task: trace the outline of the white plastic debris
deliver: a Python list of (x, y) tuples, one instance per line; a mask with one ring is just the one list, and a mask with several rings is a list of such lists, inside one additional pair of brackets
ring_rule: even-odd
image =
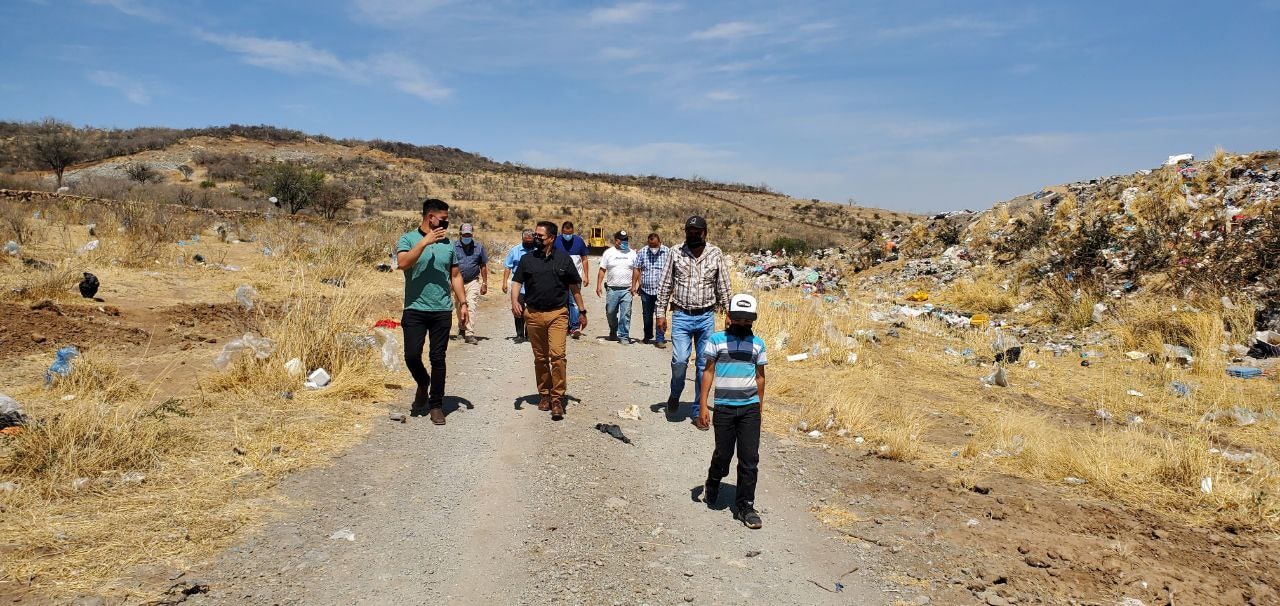
[(1068, 476), (1064, 478), (1064, 482), (1069, 485), (1082, 485), (1086, 483), (1084, 479), (1072, 476)]
[(977, 519), (971, 518), (966, 521), (966, 526), (971, 527), (975, 527), (979, 525), (980, 523)]
[(90, 487), (91, 483), (91, 479), (86, 477), (83, 477), (74, 479), (71, 483), (71, 488), (75, 491), (79, 491), (84, 490)]
[(856, 364), (859, 355), (855, 352), (849, 352), (846, 358), (846, 363), (850, 365)]
[(290, 377), (295, 379), (303, 376), (304, 372), (300, 358), (292, 358), (284, 364), (284, 367)]
[(1103, 408), (1095, 409), (1095, 417), (1099, 419), (1099, 420), (1108, 421), (1113, 418), (1110, 412)]
[(311, 389), (318, 389), (327, 386), (331, 380), (331, 377), (327, 371), (323, 368), (318, 368), (308, 375), (308, 381), (304, 382), (304, 386)]
[(271, 339), (264, 337), (259, 337), (251, 333), (247, 333), (241, 337), (228, 342), (215, 359), (214, 366), (220, 370), (225, 370), (234, 356), (241, 351), (251, 351), (256, 359), (261, 360), (269, 357), (274, 350), (275, 344)]
[(795, 362), (807, 360), (809, 356), (808, 352), (798, 353), (799, 354), (788, 355), (785, 359), (789, 362)]
[(146, 475), (140, 471), (129, 471), (121, 476), (120, 483), (123, 484), (141, 484), (146, 480)]
[(1106, 305), (1102, 303), (1096, 303), (1093, 307), (1092, 318), (1094, 323), (1101, 323), (1103, 320), (1103, 315), (1108, 309)]
[(1201, 479), (1200, 484), (1200, 488), (1203, 493), (1207, 494), (1211, 494), (1213, 489), (1213, 482), (1212, 477), (1206, 476)]
[(811, 431), (806, 434), (808, 437), (816, 439), (822, 437), (823, 435), (821, 431), (815, 429)]
[(11, 481), (7, 481), (0, 484), (0, 494), (10, 494), (17, 491), (19, 489), (19, 485), (15, 482)]
[(1164, 162), (1164, 166), (1174, 166), (1184, 162), (1193, 162), (1195, 158), (1194, 154), (1188, 153), (1183, 154), (1172, 155)]
[(1002, 365), (996, 365), (995, 370), (989, 375), (983, 379), (983, 382), (988, 385), (994, 385), (1002, 387), (1008, 387), (1008, 383), (1006, 374)]
[(393, 371), (398, 370), (401, 364), (401, 358), (398, 340), (390, 329), (383, 327), (374, 327), (374, 331), (378, 337), (380, 342), (381, 358), (382, 363), (385, 368)]
[(1034, 304), (1031, 302), (1025, 302), (1018, 305), (1014, 308), (1014, 313), (1025, 313), (1029, 311), (1033, 308)]
[(240, 304), (244, 307), (246, 311), (251, 311), (254, 306), (254, 299), (258, 294), (252, 285), (239, 285), (235, 290), (235, 297)]
[(853, 441), (857, 444), (861, 444), (865, 443), (865, 439), (861, 436), (856, 436)]
[(1028, 360), (1025, 366), (1029, 369), (1035, 369), (1040, 367), (1040, 365), (1037, 361), (1033, 360)]
[(82, 254), (95, 250), (99, 247), (99, 240), (95, 239), (87, 243), (78, 249), (77, 253)]
[(616, 411), (617, 416), (622, 419), (640, 421), (639, 406), (636, 404), (630, 404), (627, 408)]
[(343, 528), (345, 529), (340, 529), (332, 533), (329, 537), (330, 540), (345, 540), (353, 542), (355, 541), (355, 535), (352, 530)]
[(1131, 389), (1127, 391), (1127, 395), (1134, 397), (1144, 397), (1144, 394), (1137, 390)]
[(1140, 415), (1134, 414), (1129, 414), (1127, 417), (1127, 422), (1131, 425), (1137, 425), (1143, 423), (1143, 419)]
[(1136, 351), (1129, 351), (1124, 355), (1129, 359), (1135, 361), (1142, 360), (1148, 358), (1148, 354), (1142, 352)]
[(19, 251), (19, 246), (14, 240), (8, 240), (4, 246), (4, 252), (9, 255), (14, 256), (18, 255)]

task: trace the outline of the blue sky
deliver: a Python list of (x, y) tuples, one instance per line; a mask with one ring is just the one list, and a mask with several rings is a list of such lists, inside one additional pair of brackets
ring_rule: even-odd
[(1202, 6), (1149, 2), (749, 2), (456, 2), (448, 0), (343, 0), (242, 2), (130, 0), (8, 0), (0, 5), (6, 45), (0, 65), (0, 119), (32, 120), (51, 115), (79, 124), (126, 127), (266, 123), (339, 137), (381, 138), (458, 147), (504, 161), (543, 166), (765, 183), (788, 194), (913, 211), (978, 208), (1048, 185), (1156, 166), (1172, 153), (1280, 149), (1280, 0), (1251, 0)]

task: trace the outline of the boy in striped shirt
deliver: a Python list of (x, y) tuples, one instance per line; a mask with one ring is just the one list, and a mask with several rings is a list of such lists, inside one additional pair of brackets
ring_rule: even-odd
[[(704, 501), (713, 508), (718, 500), (721, 481), (728, 473), (730, 461), (736, 451), (738, 461), (735, 517), (750, 529), (762, 528), (762, 521), (754, 506), (761, 427), (761, 408), (765, 390), (765, 366), (767, 362), (764, 341), (752, 334), (752, 325), (757, 316), (757, 301), (749, 294), (737, 294), (731, 298), (725, 330), (712, 334), (700, 355), (704, 356), (705, 366), (701, 388), (701, 405), (697, 426), (703, 430), (715, 427), (715, 445), (704, 490)], [(714, 388), (714, 419), (711, 414)]]

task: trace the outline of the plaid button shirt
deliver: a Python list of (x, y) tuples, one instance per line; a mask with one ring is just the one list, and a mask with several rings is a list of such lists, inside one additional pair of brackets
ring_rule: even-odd
[(670, 256), (668, 247), (660, 244), (659, 251), (655, 253), (647, 246), (637, 252), (636, 258), (633, 268), (641, 270), (640, 281), (640, 290), (651, 295), (657, 295), (661, 278), (665, 267)]
[(707, 244), (701, 256), (695, 258), (685, 245), (672, 250), (659, 282), (656, 302), (659, 313), (665, 313), (670, 304), (678, 308), (697, 310), (712, 307), (727, 310), (731, 294), (730, 275), (724, 255), (718, 247)]

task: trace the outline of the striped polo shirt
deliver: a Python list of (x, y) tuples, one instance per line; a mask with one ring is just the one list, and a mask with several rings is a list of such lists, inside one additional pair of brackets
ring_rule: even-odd
[(715, 363), (714, 387), (715, 391), (713, 401), (716, 406), (744, 406), (760, 402), (756, 382), (756, 367), (767, 365), (767, 359), (763, 340), (754, 335), (749, 339), (742, 339), (727, 335), (723, 330), (710, 335), (702, 352), (704, 359)]

